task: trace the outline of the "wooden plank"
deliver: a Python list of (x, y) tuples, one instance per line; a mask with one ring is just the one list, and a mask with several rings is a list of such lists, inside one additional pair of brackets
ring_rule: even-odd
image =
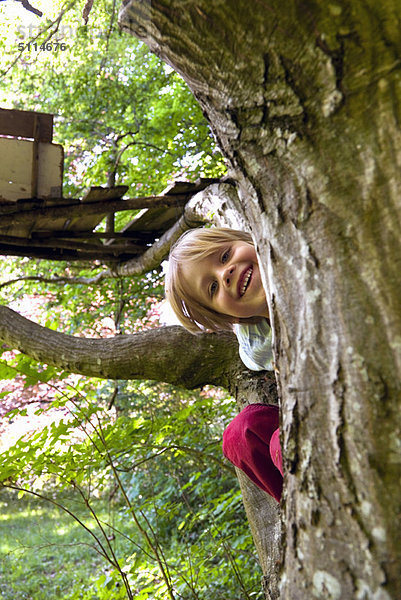
[[(1, 244), (6, 244), (10, 246), (27, 246), (31, 248), (48, 248), (56, 250), (63, 249), (90, 252), (92, 252), (94, 257), (100, 256), (105, 253), (103, 244), (95, 244), (78, 240), (67, 240), (59, 238), (55, 239), (28, 239), (15, 236), (10, 236), (2, 235), (0, 238)], [(107, 254), (116, 254), (128, 252), (132, 255), (140, 255), (145, 248), (141, 245), (132, 244), (128, 239), (125, 243), (116, 245), (106, 251)]]
[[(105, 202), (105, 209), (107, 209), (107, 202), (113, 200), (119, 200), (125, 194), (128, 189), (128, 186), (117, 186), (110, 188), (98, 186), (94, 186), (83, 196), (82, 203), (87, 204), (98, 202)], [(110, 213), (105, 211), (103, 214), (94, 214), (80, 215), (79, 217), (71, 219), (65, 228), (77, 231), (85, 231), (95, 229), (104, 218)]]
[(37, 195), (32, 188), (32, 172), (35, 167), (33, 159), (36, 148), (35, 143), (27, 140), (20, 140), (9, 138), (0, 138), (0, 198), (9, 201), (15, 201), (19, 199), (36, 197), (43, 198), (51, 198), (62, 197), (62, 183), (64, 155), (62, 145), (38, 143), (37, 172)]
[(82, 202), (91, 202), (122, 198), (122, 196), (128, 191), (128, 186), (122, 186), (109, 187), (95, 186), (91, 187), (85, 194), (82, 199)]
[(39, 120), (37, 114), (34, 117), (34, 138), (32, 148), (32, 157), (31, 180), (31, 193), (32, 197), (38, 197), (39, 170)]
[(31, 239), (56, 239), (60, 238), (67, 239), (95, 240), (102, 239), (122, 239), (127, 240), (131, 243), (137, 243), (145, 248), (148, 243), (153, 243), (156, 232), (158, 238), (164, 231), (154, 232), (103, 232), (83, 231), (61, 230), (50, 230), (33, 231), (31, 235)]
[[(165, 208), (153, 208), (145, 209), (135, 216), (131, 222), (127, 224), (123, 230), (124, 232), (135, 231), (157, 231), (159, 235), (154, 236), (159, 237), (160, 231), (165, 232), (180, 218), (183, 213), (185, 203), (182, 203), (182, 209), (179, 205), (169, 209)], [(204, 189), (208, 186), (219, 181), (219, 178), (200, 178), (195, 182), (181, 181), (179, 180), (174, 182), (164, 189), (162, 193), (166, 197), (186, 197), (187, 201), (195, 194)]]
[(79, 216), (83, 217), (89, 214), (94, 214), (101, 215), (110, 212), (116, 212), (130, 210), (138, 210), (147, 207), (178, 207), (184, 205), (188, 199), (184, 196), (171, 197), (167, 196), (148, 196), (129, 199), (120, 199), (107, 201), (106, 203), (100, 201), (87, 204), (80, 202), (77, 204), (70, 203), (65, 199), (60, 200), (60, 205), (39, 207), (31, 210), (10, 210), (9, 205), (0, 209), (0, 228), (10, 225), (18, 225), (32, 222), (32, 220), (38, 218), (43, 219), (43, 226), (38, 224), (37, 229), (47, 229), (46, 223), (54, 219), (66, 219)]
[(92, 251), (60, 249), (56, 248), (51, 249), (36, 247), (32, 247), (28, 245), (18, 246), (13, 246), (2, 243), (0, 238), (0, 255), (20, 256), (34, 258), (42, 258), (50, 260), (87, 261), (91, 262), (95, 258), (109, 264), (111, 262), (115, 263), (124, 262), (136, 257), (137, 255), (129, 252), (117, 253), (110, 250), (105, 250), (97, 253), (96, 258)]
[(136, 216), (123, 230), (124, 232), (139, 231), (154, 231), (158, 232), (167, 230), (180, 218), (183, 213), (183, 207), (163, 208), (158, 208), (146, 209)]
[(183, 180), (177, 180), (172, 183), (165, 188), (162, 193), (164, 195), (177, 195), (186, 194), (193, 195), (198, 192), (204, 189), (208, 186), (214, 183), (221, 181), (219, 178), (199, 178), (194, 182), (190, 182)]
[(65, 220), (64, 226), (65, 230), (83, 231), (87, 231), (89, 229), (95, 229), (99, 225), (106, 215), (107, 213), (101, 214), (91, 214), (74, 217), (72, 213), (71, 218)]
[[(177, 182), (168, 188), (167, 195), (121, 200), (121, 196), (127, 191), (126, 185), (115, 188), (93, 188), (87, 193), (82, 201), (61, 199), (59, 204), (52, 198), (41, 201), (29, 197), (14, 203), (14, 209), (8, 204), (0, 208), (0, 253), (8, 255), (26, 256), (59, 260), (91, 260), (95, 259), (110, 263), (124, 262), (141, 255), (145, 249), (171, 227), (183, 213), (184, 206), (191, 196), (216, 180), (200, 180), (194, 184), (186, 182)], [(141, 210), (132, 222), (120, 232), (98, 232), (93, 230), (105, 215), (125, 210)]]
[(53, 115), (45, 113), (39, 113), (27, 111), (0, 109), (0, 135), (7, 135), (17, 137), (30, 138), (34, 138), (35, 130), (35, 115), (38, 120), (38, 141), (52, 143), (53, 125)]

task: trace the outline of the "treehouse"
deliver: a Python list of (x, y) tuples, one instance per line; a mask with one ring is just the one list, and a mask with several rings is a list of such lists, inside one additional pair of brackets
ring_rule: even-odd
[[(166, 189), (160, 196), (150, 196), (127, 199), (122, 197), (128, 191), (128, 186), (102, 187), (91, 187), (82, 199), (64, 198), (62, 193), (63, 167), (63, 146), (52, 143), (53, 129), (53, 115), (24, 111), (0, 109), (0, 254), (69, 261), (93, 260), (116, 265), (138, 258), (162, 235), (175, 225), (182, 216), (186, 204), (192, 196), (218, 180), (214, 179), (200, 179), (194, 183), (177, 181)], [(122, 211), (135, 211), (135, 217), (121, 230), (115, 231), (115, 215)]]

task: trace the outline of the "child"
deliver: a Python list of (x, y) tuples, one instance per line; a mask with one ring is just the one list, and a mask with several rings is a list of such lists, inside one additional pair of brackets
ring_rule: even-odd
[[(166, 295), (176, 315), (184, 327), (193, 333), (204, 331), (233, 330), (238, 339), (240, 356), (247, 367), (253, 370), (272, 369), (271, 333), (266, 297), (262, 283), (255, 249), (250, 235), (244, 232), (221, 228), (187, 230), (170, 250), (168, 273), (166, 279)], [(246, 473), (252, 481), (279, 501), (282, 489), (282, 462), (279, 438), (279, 422), (278, 407), (260, 404), (253, 404), (246, 407), (229, 425), (223, 435), (223, 452), (232, 463)]]

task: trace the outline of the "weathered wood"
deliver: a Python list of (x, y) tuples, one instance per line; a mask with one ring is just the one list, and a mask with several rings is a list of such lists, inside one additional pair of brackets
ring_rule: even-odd
[(59, 246), (51, 248), (31, 245), (27, 244), (23, 245), (11, 245), (2, 243), (0, 238), (0, 255), (23, 256), (34, 258), (40, 258), (50, 260), (87, 261), (99, 260), (105, 262), (116, 263), (128, 261), (133, 258), (133, 254), (128, 251), (114, 251), (112, 247), (105, 247), (101, 245), (86, 251), (82, 245), (77, 249), (60, 248)]
[[(53, 258), (57, 260), (87, 260), (92, 249), (94, 258), (105, 261), (117, 262), (126, 262), (145, 253), (140, 269), (149, 264), (149, 245), (161, 236), (179, 221), (184, 211), (184, 206), (195, 192), (203, 189), (211, 182), (215, 182), (216, 178), (204, 179), (193, 183), (182, 181), (171, 185), (159, 196), (153, 196), (124, 200), (120, 198), (127, 190), (127, 186), (119, 186), (111, 188), (95, 187), (90, 189), (81, 202), (75, 200), (45, 201), (34, 198), (19, 200), (13, 208), (8, 204), (0, 207), (0, 240), (2, 253), (20, 256), (26, 251), (27, 256)], [(121, 232), (108, 231), (104, 234), (93, 231), (106, 215), (110, 216), (117, 211), (143, 209)], [(150, 251), (159, 258), (160, 243)], [(123, 239), (127, 240), (125, 246), (118, 242)], [(96, 242), (97, 246), (88, 244), (88, 241)], [(158, 267), (159, 262), (150, 268)], [(52, 249), (53, 255), (46, 249)]]
[(223, 208), (226, 204), (228, 199), (238, 198), (234, 187), (227, 183), (212, 185), (193, 196), (184, 209), (182, 216), (155, 242), (140, 255), (118, 266), (114, 271), (118, 276), (131, 276), (140, 274), (157, 268), (168, 255), (171, 246), (188, 228), (199, 227), (202, 223), (209, 222), (240, 229), (243, 224), (236, 214), (225, 213)]
[(81, 202), (87, 203), (97, 201), (103, 201), (114, 200), (122, 197), (128, 190), (128, 186), (121, 185), (121, 186), (108, 187), (96, 186), (91, 187), (84, 195)]
[(146, 209), (142, 211), (128, 224), (121, 230), (125, 233), (134, 232), (143, 232), (156, 230), (165, 231), (174, 225), (183, 213), (183, 207), (178, 207), (176, 206), (171, 208), (167, 207), (162, 207), (151, 209)]
[[(0, 109), (0, 134), (16, 137), (31, 138), (35, 138), (35, 131), (38, 141), (52, 143), (53, 125), (53, 115), (44, 113), (16, 110)], [(35, 117), (38, 121), (37, 129), (35, 130)]]
[[(104, 202), (108, 210), (107, 201), (121, 199), (128, 189), (128, 186), (103, 187), (99, 186), (95, 186), (90, 188), (85, 194), (82, 199), (82, 204), (87, 204), (95, 202)], [(113, 215), (114, 213), (109, 213), (105, 211), (103, 214), (90, 214), (86, 213), (77, 217), (72, 216), (72, 218), (67, 221), (64, 228), (68, 230), (83, 231), (96, 228), (99, 223), (108, 215)]]
[(104, 252), (108, 254), (113, 253), (117, 255), (123, 252), (135, 254), (143, 252), (143, 245), (134, 243), (127, 239), (125, 244), (115, 244), (112, 246), (103, 246), (100, 239), (96, 236), (93, 238), (96, 244), (88, 242), (87, 240), (77, 240), (77, 241), (65, 239), (59, 237), (54, 239), (43, 239), (33, 238), (29, 239), (12, 236), (1, 236), (1, 244), (21, 247), (25, 245), (31, 249), (38, 248), (50, 248), (65, 249), (89, 252), (93, 251), (95, 256)]
[[(31, 184), (29, 192), (29, 195), (33, 197), (38, 197), (38, 191), (39, 169), (39, 129), (40, 131), (39, 123), (39, 119), (37, 115), (34, 115), (34, 119), (33, 136), (34, 138), (32, 146), (32, 156), (31, 179)], [(62, 184), (62, 176), (59, 183)], [(61, 188), (60, 190), (60, 196), (61, 194)]]
[[(150, 231), (158, 229), (164, 232), (173, 226), (183, 214), (183, 209), (178, 206), (173, 206), (169, 209), (166, 207), (154, 208), (143, 211), (134, 217), (134, 219), (123, 228), (123, 232), (136, 231)], [(196, 193), (200, 192), (211, 185), (218, 183), (219, 180), (215, 178), (199, 178), (196, 182), (176, 181), (163, 190), (163, 195), (176, 197), (180, 197), (183, 194), (188, 194), (188, 199)]]
[(6, 200), (18, 201), (18, 199), (39, 197), (44, 198), (61, 197), (61, 191), (63, 172), (63, 149), (61, 145), (9, 138), (0, 138), (0, 197)]
[(147, 196), (131, 199), (126, 199), (110, 200), (106, 202), (100, 201), (94, 202), (87, 204), (73, 202), (69, 203), (65, 199), (58, 204), (53, 206), (43, 206), (26, 210), (18, 211), (18, 208), (13, 209), (8, 205), (0, 208), (1, 221), (0, 222), (0, 229), (6, 226), (31, 224), (37, 217), (38, 229), (45, 228), (45, 225), (53, 220), (60, 219), (83, 216), (90, 214), (97, 215), (112, 211), (114, 212), (143, 209), (143, 208), (179, 206), (185, 204), (188, 199), (188, 196), (176, 196), (172, 197), (164, 196)]
[(31, 239), (54, 239), (54, 241), (61, 238), (66, 239), (74, 239), (78, 238), (84, 240), (117, 239), (125, 239), (131, 242), (140, 242), (143, 250), (143, 245), (154, 241), (155, 236), (158, 237), (164, 233), (164, 230), (141, 231), (102, 232), (89, 230), (85, 231), (62, 230), (56, 231), (49, 230), (47, 231), (35, 231), (31, 233)]

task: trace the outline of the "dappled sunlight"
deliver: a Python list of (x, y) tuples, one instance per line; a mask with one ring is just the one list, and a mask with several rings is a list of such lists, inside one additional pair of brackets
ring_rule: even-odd
[[(4, 394), (0, 404), (0, 452), (4, 452), (22, 438), (26, 438), (38, 431), (53, 423), (57, 425), (62, 421), (71, 420), (71, 407), (66, 406), (60, 407), (51, 407), (52, 402), (68, 391), (69, 386), (74, 386), (79, 380), (79, 376), (71, 375), (66, 379), (53, 385), (39, 382), (32, 385), (26, 385), (26, 378), (16, 370), (14, 378), (0, 380), (0, 394)], [(12, 365), (12, 359), (19, 354), (15, 352), (7, 352), (2, 355), (2, 361), (9, 361)]]
[[(75, 588), (87, 589), (92, 573), (101, 568), (101, 558), (93, 549), (89, 535), (68, 515), (47, 503), (36, 500), (29, 500), (27, 496), (19, 500), (16, 494), (7, 493), (3, 491), (0, 496), (0, 597), (9, 600), (28, 598), (43, 600), (47, 598), (60, 598), (60, 589), (67, 588), (71, 591)], [(107, 519), (107, 506), (98, 504), (99, 517)], [(77, 513), (82, 514), (82, 510)]]

